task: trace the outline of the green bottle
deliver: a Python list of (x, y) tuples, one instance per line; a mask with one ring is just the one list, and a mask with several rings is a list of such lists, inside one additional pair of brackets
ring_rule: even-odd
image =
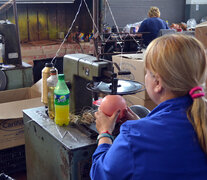
[(58, 77), (58, 81), (54, 91), (55, 99), (55, 123), (61, 126), (70, 124), (69, 123), (69, 96), (70, 92), (65, 82), (64, 78), (64, 74), (59, 74)]

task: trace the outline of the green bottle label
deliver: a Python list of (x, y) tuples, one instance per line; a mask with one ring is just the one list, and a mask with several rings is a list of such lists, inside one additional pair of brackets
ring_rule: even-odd
[(55, 103), (54, 101), (55, 105), (68, 105), (69, 103), (69, 94), (63, 95), (59, 95), (55, 94)]

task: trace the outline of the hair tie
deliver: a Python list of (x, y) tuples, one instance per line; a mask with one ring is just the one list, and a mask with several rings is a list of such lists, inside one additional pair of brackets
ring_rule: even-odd
[[(205, 94), (203, 91), (203, 88), (199, 86), (197, 86), (193, 88), (189, 91), (189, 93), (192, 99), (198, 98), (206, 95)], [(200, 93), (196, 93), (194, 92), (198, 90), (202, 91)], [(194, 93), (195, 93), (195, 94), (194, 95)]]

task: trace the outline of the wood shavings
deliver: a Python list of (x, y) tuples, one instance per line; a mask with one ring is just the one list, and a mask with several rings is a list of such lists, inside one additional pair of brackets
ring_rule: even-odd
[(94, 114), (95, 110), (91, 108), (89, 109), (83, 109), (81, 113), (78, 115), (70, 114), (70, 123), (79, 124), (89, 125), (94, 122), (95, 122), (95, 119)]
[(79, 115), (71, 114), (70, 112), (70, 123), (78, 124), (80, 117)]
[(94, 122), (95, 122), (95, 120), (94, 116), (91, 112), (87, 111), (89, 112), (84, 112), (82, 116), (81, 121), (80, 120), (81, 124), (91, 125), (90, 124)]

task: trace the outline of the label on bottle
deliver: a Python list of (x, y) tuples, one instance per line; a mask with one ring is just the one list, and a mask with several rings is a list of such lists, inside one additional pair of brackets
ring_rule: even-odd
[(59, 95), (55, 94), (55, 104), (58, 105), (68, 105), (69, 103), (69, 94), (63, 95)]

